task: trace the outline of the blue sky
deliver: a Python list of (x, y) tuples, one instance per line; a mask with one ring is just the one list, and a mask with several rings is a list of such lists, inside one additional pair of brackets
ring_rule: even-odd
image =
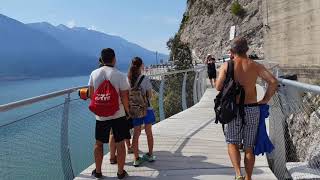
[(165, 53), (169, 53), (166, 47), (167, 40), (177, 32), (184, 12), (186, 7), (186, 0), (0, 0), (0, 13), (25, 23), (40, 22), (48, 22), (54, 25), (63, 24), (70, 26), (78, 26), (85, 27), (111, 34), (120, 36), (130, 41), (138, 44), (148, 49)]

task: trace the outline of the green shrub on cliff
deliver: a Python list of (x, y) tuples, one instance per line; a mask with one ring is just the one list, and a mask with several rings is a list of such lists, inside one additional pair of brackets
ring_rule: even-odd
[(180, 26), (179, 30), (180, 28), (180, 30), (184, 28), (184, 27), (188, 21), (189, 19), (189, 15), (186, 13), (184, 13), (183, 16)]
[[(164, 104), (165, 114), (167, 118), (173, 115), (182, 111), (182, 105), (181, 101), (182, 95), (182, 91), (183, 73), (172, 75), (165, 77), (165, 87)], [(178, 32), (174, 37), (169, 39), (167, 45), (170, 50), (170, 60), (174, 65), (174, 70), (182, 70), (189, 69), (193, 67), (192, 62), (192, 54), (190, 49), (187, 43), (182, 42), (180, 39), (180, 35)], [(187, 106), (189, 107), (193, 105), (193, 101), (192, 97), (193, 91), (193, 82), (195, 74), (196, 73), (190, 72), (188, 73), (187, 86), (186, 88), (187, 90), (186, 94), (187, 98)]]
[(188, 69), (192, 68), (192, 54), (190, 49), (187, 43), (182, 42), (180, 39), (180, 35), (178, 32), (172, 39), (171, 37), (167, 43), (167, 46), (170, 50), (170, 61), (174, 63), (175, 67), (175, 70), (181, 70)]
[(232, 14), (239, 17), (243, 17), (245, 13), (245, 10), (238, 1), (234, 1), (231, 6), (231, 10)]

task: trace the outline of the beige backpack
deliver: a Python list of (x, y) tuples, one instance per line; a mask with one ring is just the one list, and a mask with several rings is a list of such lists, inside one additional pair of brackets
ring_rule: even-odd
[(131, 88), (129, 92), (129, 111), (131, 118), (142, 118), (146, 116), (147, 114), (148, 103), (146, 95), (145, 96), (142, 89), (140, 86), (145, 76), (141, 76), (139, 80), (138, 79), (134, 87)]

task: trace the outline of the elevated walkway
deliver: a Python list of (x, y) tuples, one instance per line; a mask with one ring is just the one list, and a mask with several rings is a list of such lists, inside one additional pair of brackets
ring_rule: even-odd
[[(226, 179), (230, 180), (234, 178), (234, 172), (228, 156), (226, 144), (224, 140), (224, 136), (220, 125), (214, 124), (213, 100), (217, 92), (212, 89), (207, 89), (200, 102), (194, 106), (159, 123), (153, 126), (155, 143), (154, 148), (154, 153), (157, 157), (157, 161), (153, 163), (149, 163), (145, 162), (141, 167), (136, 168), (132, 166), (133, 160), (133, 155), (127, 155), (126, 164), (125, 168), (129, 174), (129, 179), (167, 179), (182, 180), (195, 179), (208, 180), (217, 179), (221, 180)], [(253, 179), (262, 180), (268, 180), (277, 179), (270, 170), (265, 156), (256, 158), (256, 166)], [(105, 155), (103, 163), (103, 174), (108, 178), (112, 177), (116, 180), (117, 165), (109, 165), (109, 155)], [(74, 179), (78, 180), (83, 180), (92, 179), (91, 172), (95, 167), (94, 163), (87, 169), (82, 172), (79, 176)], [(143, 132), (140, 138), (140, 151), (147, 152), (146, 136)]]

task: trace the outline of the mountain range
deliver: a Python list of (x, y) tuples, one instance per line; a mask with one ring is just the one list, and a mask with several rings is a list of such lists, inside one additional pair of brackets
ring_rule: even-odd
[[(46, 22), (26, 24), (0, 14), (0, 59), (1, 63), (0, 70), (0, 79), (14, 79), (36, 77), (59, 77), (68, 76), (87, 75), (98, 66), (98, 59), (101, 49), (109, 47), (115, 49), (117, 60), (117, 68), (123, 71), (127, 71), (131, 60), (134, 56), (138, 56), (142, 58), (146, 64), (155, 64), (156, 53), (117, 36), (113, 36), (100, 32), (81, 27), (76, 27), (70, 28), (64, 25), (55, 26)], [(166, 60), (169, 56), (162, 54), (158, 54), (158, 58)]]

